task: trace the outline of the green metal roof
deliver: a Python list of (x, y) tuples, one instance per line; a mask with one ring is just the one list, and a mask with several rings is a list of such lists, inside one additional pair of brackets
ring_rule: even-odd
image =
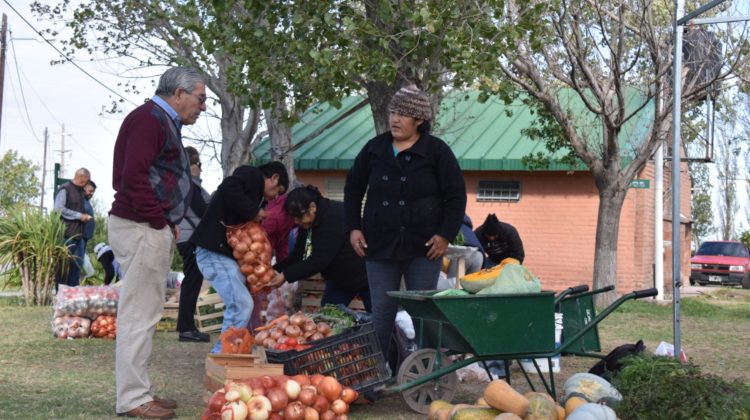
[[(443, 139), (451, 147), (463, 170), (497, 171), (528, 170), (527, 166), (522, 163), (522, 158), (532, 153), (546, 152), (543, 142), (532, 140), (521, 134), (523, 129), (530, 127), (535, 117), (529, 111), (528, 107), (519, 102), (508, 105), (493, 97), (484, 103), (477, 102), (478, 92), (455, 92), (446, 96), (442, 101), (433, 135)], [(370, 107), (364, 96), (352, 96), (343, 99), (341, 108), (335, 108), (327, 103), (314, 106), (304, 113), (292, 129), (293, 144), (295, 145), (312, 134), (320, 131), (315, 137), (294, 151), (295, 169), (300, 170), (326, 170), (349, 169), (364, 144), (376, 135)], [(640, 111), (637, 118), (633, 118), (622, 131), (620, 142), (623, 146), (635, 143), (630, 139), (643, 139), (650, 129), (653, 110), (650, 106)], [(590, 123), (586, 122), (594, 131), (601, 131), (600, 124), (596, 123), (595, 116), (584, 108), (580, 100), (573, 94), (562, 96), (568, 98), (569, 107), (574, 112), (591, 115)], [(270, 141), (266, 136), (254, 150), (255, 163), (263, 163), (269, 160)], [(583, 165), (574, 167), (553, 162), (564, 153), (559, 151), (552, 159), (547, 171), (587, 170)], [(344, 118), (343, 116), (358, 106), (361, 107)], [(506, 115), (509, 109), (512, 116)]]

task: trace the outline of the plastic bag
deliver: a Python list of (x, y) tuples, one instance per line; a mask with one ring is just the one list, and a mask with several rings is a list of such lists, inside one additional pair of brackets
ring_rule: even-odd
[(221, 354), (250, 354), (253, 344), (254, 338), (246, 328), (230, 327), (220, 335), (221, 347)]
[(54, 312), (54, 317), (71, 316), (85, 317), (90, 319), (94, 319), (100, 315), (116, 315), (119, 296), (119, 289), (109, 286), (87, 286), (69, 287), (64, 285), (60, 285), (55, 299)]
[(96, 272), (92, 264), (88, 255), (89, 254), (85, 254), (84, 257), (82, 268), (82, 278), (86, 278), (94, 276)]
[(526, 293), (537, 293), (541, 291), (541, 286), (539, 281), (525, 266), (518, 264), (505, 264), (498, 277), (492, 285), (477, 292), (476, 294), (503, 294)]
[(54, 337), (62, 339), (75, 338), (81, 338), (88, 337), (90, 333), (90, 328), (91, 322), (88, 318), (76, 316), (62, 316), (53, 318), (52, 329)]

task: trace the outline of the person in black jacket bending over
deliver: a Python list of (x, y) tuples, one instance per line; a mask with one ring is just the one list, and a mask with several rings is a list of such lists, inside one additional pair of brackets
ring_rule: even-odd
[[(199, 223), (189, 241), (196, 246), (196, 262), (204, 277), (218, 293), (225, 305), (224, 314), (221, 332), (225, 332), (230, 327), (247, 327), (254, 305), (252, 297), (246, 286), (246, 279), (232, 253), (232, 249), (227, 242), (226, 231), (227, 226), (242, 224), (253, 220), (261, 221), (264, 215), (263, 207), (266, 201), (274, 199), (287, 190), (289, 183), (287, 171), (282, 163), (274, 161), (265, 164), (257, 168), (245, 165), (239, 167), (219, 185)], [(211, 353), (221, 353), (221, 340), (212, 348)]]
[[(411, 85), (400, 89), (393, 97), (389, 106), (389, 120), (390, 130), (371, 139), (358, 154), (347, 176), (345, 190), (346, 229), (350, 232), (350, 242), (356, 253), (366, 258), (366, 266), (373, 308), (372, 319), (383, 353), (387, 355), (399, 303), (386, 292), (399, 290), (403, 275), (407, 290), (430, 290), (436, 288), (443, 257), (460, 228), (466, 207), (466, 193), (464, 179), (456, 158), (448, 144), (428, 133), (433, 115), (429, 97), (415, 86)], [(362, 203), (366, 191), (367, 197), (362, 217)]]
[(343, 203), (323, 198), (315, 186), (309, 185), (303, 188), (297, 188), (289, 193), (284, 206), (285, 213), (293, 218), (299, 229), (294, 250), (290, 256), (273, 267), (279, 273), (271, 282), (271, 288), (280, 286), (284, 281), (291, 282), (307, 278), (317, 273), (321, 273), (326, 282), (321, 304), (341, 304), (348, 306), (353, 298), (358, 295), (362, 298), (367, 313), (372, 311), (364, 258), (356, 254), (349, 241), (349, 234), (342, 222), (344, 218), (344, 208)]
[(522, 264), (525, 256), (522, 240), (515, 227), (510, 224), (499, 221), (495, 214), (489, 214), (482, 225), (475, 230), (474, 232), (479, 239), (484, 251), (488, 255), (485, 259), (484, 268), (489, 268), (497, 265), (505, 259), (510, 257), (516, 259)]

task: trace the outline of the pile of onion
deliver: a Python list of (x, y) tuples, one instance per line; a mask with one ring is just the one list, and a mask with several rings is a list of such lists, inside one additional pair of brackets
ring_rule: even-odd
[(240, 420), (251, 419), (318, 420), (348, 420), (349, 405), (359, 396), (357, 391), (340, 383), (333, 377), (316, 374), (315, 375), (275, 376), (254, 377), (236, 381), (228, 380), (223, 388), (218, 390), (210, 397), (202, 419), (227, 418)]
[(274, 277), (275, 273), (271, 267), (272, 247), (265, 231), (258, 222), (251, 221), (245, 224), (227, 227), (227, 242), (232, 249), (234, 258), (238, 261), (241, 271), (246, 277), (246, 284), (253, 295), (269, 288), (268, 284)]
[(294, 349), (296, 346), (314, 341), (330, 336), (332, 332), (330, 325), (324, 322), (316, 322), (307, 316), (303, 312), (299, 311), (290, 316), (284, 315), (271, 321), (265, 326), (256, 328), (255, 345), (259, 345), (268, 349), (285, 350)]
[(100, 315), (92, 322), (90, 328), (91, 334), (95, 337), (115, 339), (116, 335), (117, 325), (115, 316), (104, 315)]

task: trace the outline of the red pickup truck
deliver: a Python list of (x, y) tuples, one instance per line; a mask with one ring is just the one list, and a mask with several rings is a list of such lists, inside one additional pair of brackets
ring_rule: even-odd
[(706, 241), (700, 247), (696, 253), (691, 259), (691, 270), (690, 281), (691, 285), (721, 284), (726, 285), (741, 285), (746, 289), (750, 289), (750, 249), (741, 242), (729, 241)]

